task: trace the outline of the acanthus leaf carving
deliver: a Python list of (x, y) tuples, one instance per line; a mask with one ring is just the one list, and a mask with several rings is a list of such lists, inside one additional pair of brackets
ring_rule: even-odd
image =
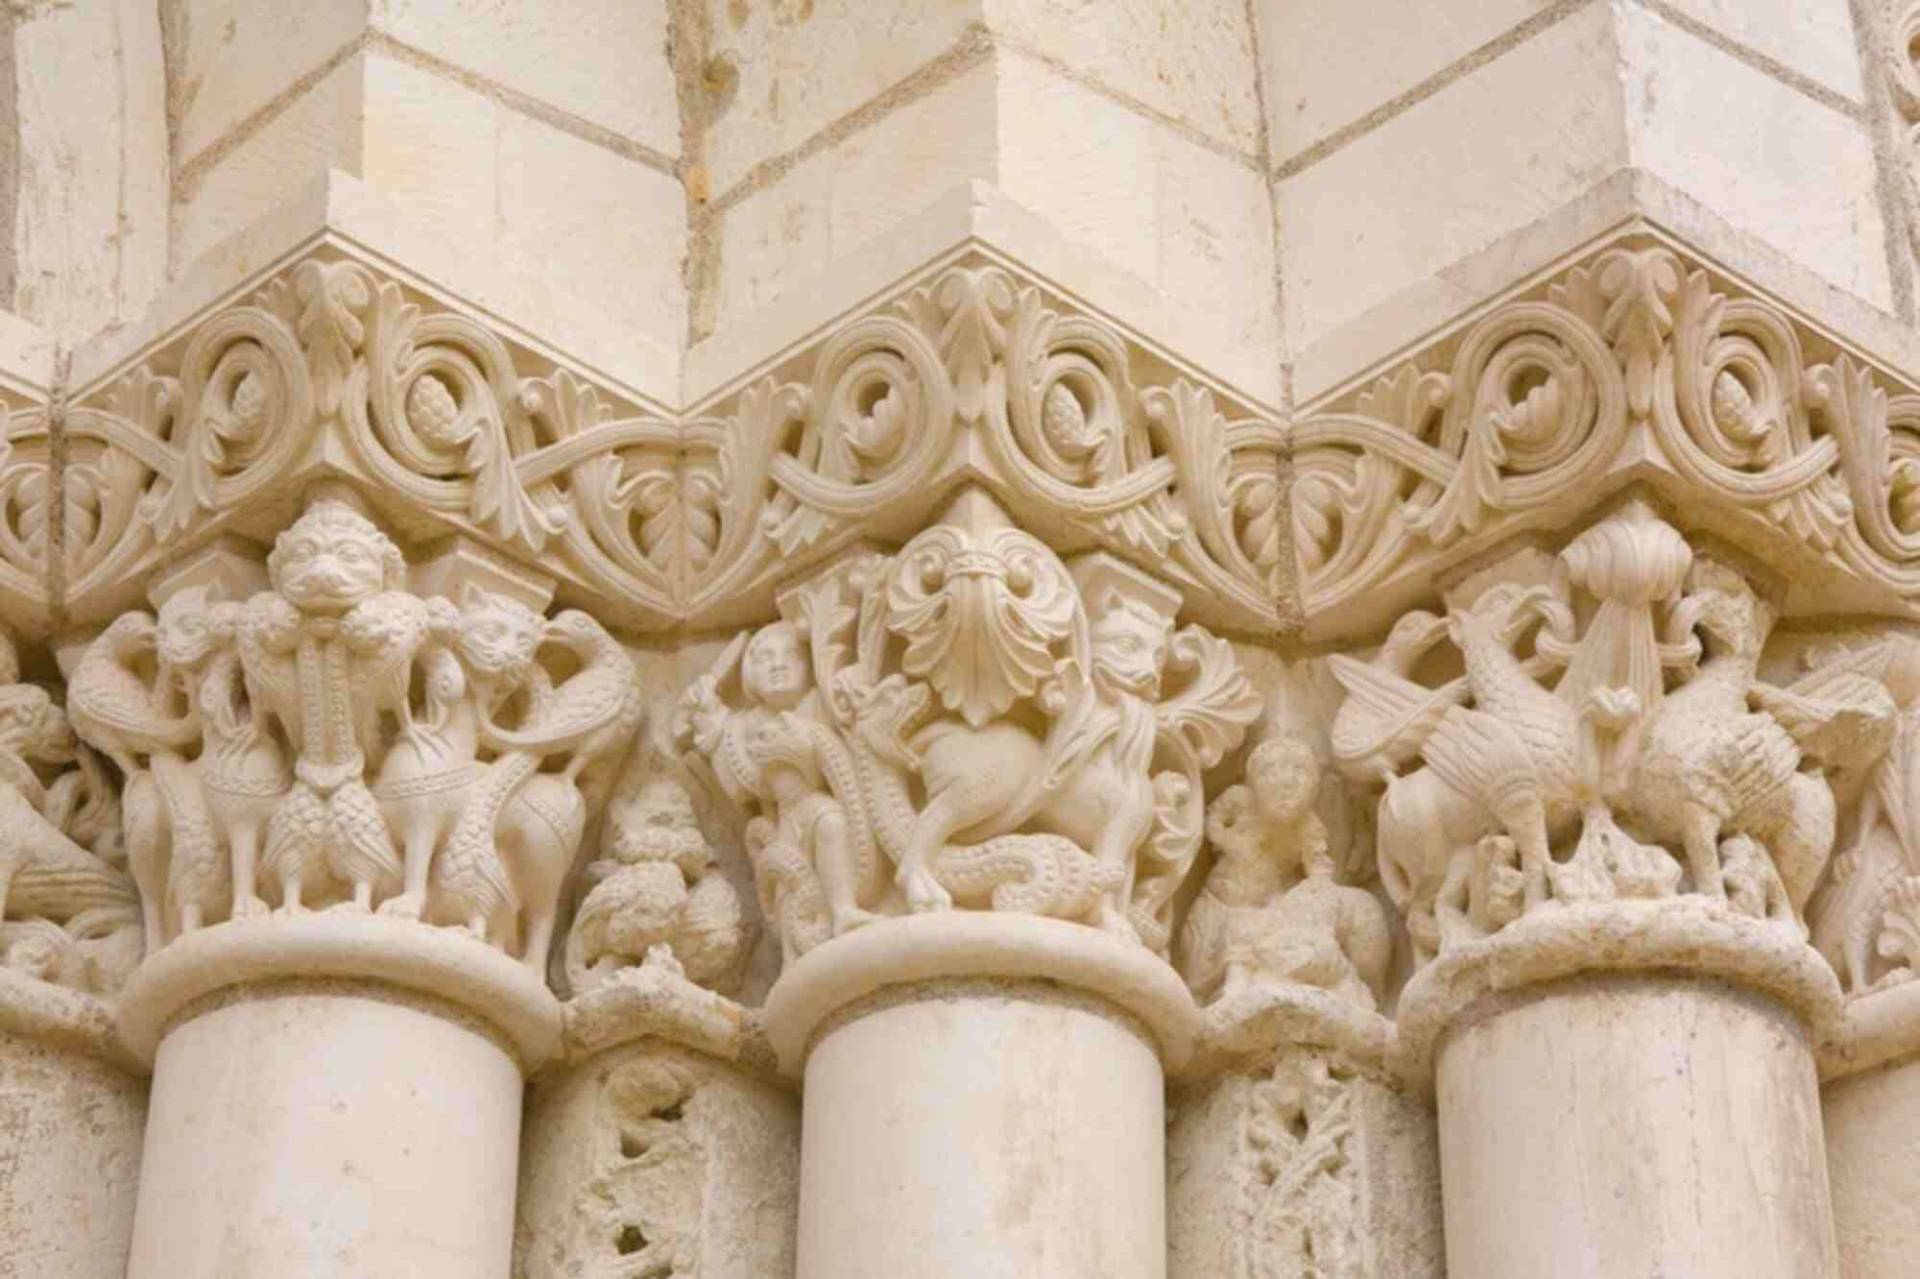
[(179, 541), (213, 536), (321, 470), (340, 469), (432, 518), (527, 560), (558, 551), (556, 570), (579, 588), (617, 599), (646, 621), (720, 615), (874, 530), (909, 526), (926, 491), (971, 473), (1013, 506), (1083, 543), (1100, 544), (1172, 576), (1212, 614), (1259, 625), (1273, 619), (1284, 545), (1277, 423), (1225, 413), (1214, 393), (1185, 377), (1142, 388), (1133, 381), (1143, 357), (1116, 328), (1060, 309), (999, 265), (952, 266), (832, 332), (817, 348), (686, 417), (635, 413), (567, 369), (544, 370), (476, 320), (429, 306), (418, 295), (351, 258), (305, 259), (242, 302), (199, 322), (177, 346), (121, 375), (120, 387), (88, 395), (71, 414), (74, 499), (94, 516), (69, 555), (69, 594), (83, 613), (95, 597), (120, 603), (114, 588)]
[(1920, 597), (1920, 549), (1902, 527), (1920, 464), (1908, 465), (1912, 394), (1887, 395), (1882, 376), (1844, 353), (1810, 364), (1788, 315), (1761, 300), (1734, 295), (1666, 246), (1611, 246), (1532, 297), (1498, 306), (1454, 342), (1445, 368), (1410, 362), (1349, 397), (1347, 406), (1309, 412), (1289, 432), (1296, 475), (1293, 520), (1306, 610), (1326, 617), (1390, 582), (1409, 592), (1422, 573), (1521, 531), (1555, 523), (1609, 476), (1651, 471), (1669, 473), (1678, 486), (1747, 519), (1758, 534), (1787, 538), (1811, 556), (1828, 556), (1903, 609)]

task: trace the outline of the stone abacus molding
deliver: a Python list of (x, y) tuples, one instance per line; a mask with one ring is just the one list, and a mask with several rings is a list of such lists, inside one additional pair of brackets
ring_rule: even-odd
[(1698, 528), (1726, 535), (1775, 562), (1786, 585), (1784, 614), (1853, 612), (1912, 617), (1920, 608), (1920, 393), (1823, 333), (1664, 242), (1640, 235), (1606, 247), (1360, 387), (1304, 409), (1291, 429), (1293, 524), (1305, 633), (1319, 640), (1377, 635), (1404, 608), (1502, 542), (1566, 524), (1619, 489), (1643, 482), (1685, 510)]
[[(367, 263), (324, 254), (291, 264), (240, 301), (201, 319), (141, 361), (83, 388), (66, 420), (64, 611), (81, 624), (111, 617), (153, 567), (228, 532), (259, 539), (283, 524), (289, 498), (319, 472), (351, 475), (410, 533), (465, 533), (513, 559), (538, 560), (567, 596), (594, 600), (610, 623), (651, 630), (711, 627), (766, 615), (776, 583), (866, 537), (906, 538), (926, 515), (930, 497), (970, 476), (994, 491), (1021, 523), (1063, 550), (1102, 548), (1151, 567), (1180, 586), (1196, 616), (1242, 631), (1273, 627), (1284, 564), (1279, 425), (1160, 364), (1110, 324), (1071, 312), (1008, 268), (974, 257), (934, 271), (767, 374), (682, 416), (648, 411), (505, 340), (471, 318), (435, 308)], [(31, 534), (45, 522), (32, 472), (8, 470), (7, 566), (31, 572)], [(22, 467), (33, 467), (31, 420), (15, 427)]]

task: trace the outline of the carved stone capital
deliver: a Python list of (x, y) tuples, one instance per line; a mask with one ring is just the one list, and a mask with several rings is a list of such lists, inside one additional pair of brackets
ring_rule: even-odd
[[(563, 885), (642, 718), (641, 688), (626, 648), (587, 612), (566, 608), (550, 616), (484, 584), (503, 585), (486, 556), (435, 555), (428, 581), (448, 594), (418, 594), (401, 544), (376, 521), (355, 490), (334, 481), (311, 489), (297, 515), (276, 534), (262, 570), (233, 548), (207, 548), (156, 583), (157, 611), (123, 612), (76, 657), (68, 677), (67, 708), (78, 734), (119, 772), (117, 828), (138, 897), (150, 960), (203, 929), (231, 921), (270, 958), (275, 927), (318, 927), (320, 936), (357, 936), (352, 918), (382, 915), (403, 930), (442, 926), (516, 957), (543, 987)], [(519, 596), (539, 599), (521, 572), (504, 583)], [(307, 957), (289, 934), (288, 974)], [(225, 593), (252, 580), (261, 587), (241, 599)]]

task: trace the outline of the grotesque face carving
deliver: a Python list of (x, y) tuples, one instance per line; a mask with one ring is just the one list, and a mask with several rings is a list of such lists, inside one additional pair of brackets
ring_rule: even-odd
[(542, 635), (544, 619), (529, 608), (505, 596), (476, 589), (466, 594), (459, 632), (460, 654), (481, 678), (511, 683), (525, 675), (533, 660)]
[(691, 799), (683, 787), (669, 779), (653, 779), (644, 784), (630, 802), (611, 811), (608, 837), (610, 855), (627, 864), (673, 862), (689, 877), (700, 875), (711, 861), (711, 851), (700, 829)]
[(1321, 765), (1311, 746), (1294, 738), (1282, 736), (1265, 741), (1250, 754), (1247, 767), (1247, 776), (1256, 806), (1270, 821), (1293, 821), (1312, 806), (1321, 776)]
[(163, 664), (180, 670), (192, 670), (211, 653), (230, 624), (233, 605), (208, 603), (204, 590), (195, 589), (181, 592), (169, 598), (159, 609), (156, 636), (156, 651)]
[(774, 709), (786, 710), (798, 705), (810, 688), (810, 675), (803, 643), (798, 629), (786, 621), (768, 625), (753, 636), (745, 652), (742, 670), (743, 687), (750, 697)]
[(1169, 623), (1154, 611), (1110, 593), (1092, 628), (1093, 663), (1109, 682), (1135, 695), (1151, 698), (1157, 696), (1167, 656)]
[(404, 563), (396, 546), (368, 519), (341, 499), (324, 497), (313, 502), (292, 526), (279, 536), (268, 559), (269, 576), (275, 590), (303, 612), (342, 613), (404, 580)]

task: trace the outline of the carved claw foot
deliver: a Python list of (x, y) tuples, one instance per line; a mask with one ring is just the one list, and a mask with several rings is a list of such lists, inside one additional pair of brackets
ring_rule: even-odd
[(230, 916), (231, 920), (238, 922), (264, 919), (273, 913), (267, 902), (258, 896), (247, 895), (234, 898)]
[(884, 916), (863, 909), (853, 908), (834, 915), (832, 922), (832, 934), (838, 936), (879, 920)]
[(949, 910), (952, 906), (951, 894), (926, 870), (903, 871), (899, 878), (899, 883), (905, 894), (909, 908), (916, 914)]
[(421, 918), (424, 907), (424, 895), (414, 893), (404, 893), (381, 904), (377, 912), (380, 916), (411, 921), (417, 921)]
[(1124, 911), (1111, 902), (1103, 902), (1098, 910), (1095, 921), (1097, 927), (1111, 935), (1128, 941), (1140, 942), (1139, 933)]

